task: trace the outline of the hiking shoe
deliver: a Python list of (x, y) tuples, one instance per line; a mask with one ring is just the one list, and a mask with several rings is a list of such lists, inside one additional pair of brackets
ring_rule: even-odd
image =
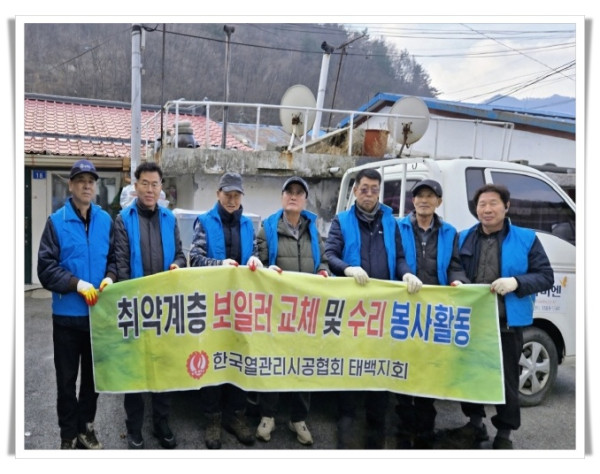
[(162, 418), (154, 423), (153, 435), (158, 439), (162, 447), (166, 449), (173, 449), (177, 444), (176, 439), (169, 426), (168, 422), (166, 418)]
[(127, 437), (128, 449), (144, 449), (144, 441), (141, 432), (128, 432)]
[(77, 447), (83, 449), (102, 449), (102, 444), (98, 440), (95, 432), (93, 422), (88, 422), (90, 423), (86, 423), (86, 433), (79, 433), (77, 437)]
[(266, 442), (270, 441), (271, 437), (271, 432), (275, 430), (275, 422), (273, 417), (262, 417), (260, 423), (257, 428), (255, 436), (260, 440)]
[(301, 444), (306, 445), (313, 445), (313, 439), (310, 432), (307, 427), (304, 421), (295, 422), (289, 421), (288, 425), (289, 429), (297, 434), (297, 439)]
[(221, 414), (219, 411), (218, 413), (208, 414), (206, 415), (207, 419), (207, 425), (205, 431), (205, 444), (208, 449), (221, 449)]
[(492, 449), (513, 449), (513, 444), (511, 440), (506, 438), (496, 436), (494, 439), (492, 447), (494, 448)]
[(70, 439), (61, 439), (61, 444), (60, 449), (77, 449), (77, 436), (76, 438)]
[(489, 439), (486, 426), (484, 424), (479, 428), (469, 422), (465, 425), (458, 428), (446, 430), (441, 433), (439, 439), (435, 442), (433, 447), (436, 449), (474, 449), (478, 448), (480, 443)]
[(236, 411), (233, 415), (228, 417), (227, 421), (224, 425), (225, 429), (229, 432), (235, 435), (239, 442), (246, 445), (251, 445), (255, 443), (255, 438), (247, 424), (245, 415), (243, 411)]

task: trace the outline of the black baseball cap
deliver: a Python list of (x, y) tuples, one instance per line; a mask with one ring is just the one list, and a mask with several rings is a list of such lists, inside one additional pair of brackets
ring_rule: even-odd
[(298, 176), (294, 176), (289, 178), (288, 178), (283, 185), (282, 190), (283, 193), (286, 190), (288, 186), (294, 183), (297, 183), (301, 185), (304, 190), (306, 194), (307, 197), (308, 195), (308, 185), (305, 180)]
[(416, 184), (411, 190), (413, 197), (416, 196), (421, 188), (426, 187), (430, 188), (438, 197), (442, 198), (442, 189), (441, 185), (437, 181), (430, 179), (423, 179)]
[(84, 173), (88, 173), (92, 175), (96, 181), (99, 177), (95, 167), (93, 163), (87, 160), (82, 159), (74, 163), (71, 169), (69, 178), (70, 180), (80, 174)]

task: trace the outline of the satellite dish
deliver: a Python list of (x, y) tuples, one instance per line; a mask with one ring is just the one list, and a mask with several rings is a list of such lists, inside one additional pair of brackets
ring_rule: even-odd
[(414, 118), (392, 117), (388, 117), (388, 127), (393, 139), (402, 145), (402, 147), (407, 146), (419, 140), (425, 133), (429, 124), (430, 116), (428, 108), (424, 101), (417, 97), (408, 96), (400, 99), (394, 103), (389, 113), (405, 116), (410, 116)]
[(316, 100), (310, 89), (303, 85), (297, 84), (287, 89), (282, 98), (281, 103), (282, 106), (289, 106), (294, 108), (280, 108), (280, 121), (285, 131), (291, 134), (291, 138), (288, 150), (291, 149), (295, 136), (302, 136), (306, 132), (312, 128), (316, 117), (316, 111), (312, 110), (307, 112), (306, 108), (316, 108)]

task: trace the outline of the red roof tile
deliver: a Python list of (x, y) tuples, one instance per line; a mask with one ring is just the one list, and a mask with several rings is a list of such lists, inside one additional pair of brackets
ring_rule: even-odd
[[(25, 154), (76, 156), (92, 156), (121, 158), (130, 156), (131, 116), (131, 109), (102, 105), (73, 103), (59, 101), (26, 98), (25, 103), (24, 118)], [(153, 142), (160, 133), (160, 117), (151, 111), (141, 111), (142, 141)], [(189, 121), (194, 132), (194, 136), (199, 146), (205, 146), (206, 138), (206, 117), (180, 114), (179, 121)], [(222, 130), (219, 124), (209, 120), (208, 133), (208, 147), (220, 147)], [(226, 147), (243, 150), (251, 149), (228, 133)], [(175, 118), (174, 113), (165, 118), (164, 128), (173, 129)], [(155, 125), (143, 126), (156, 116)]]

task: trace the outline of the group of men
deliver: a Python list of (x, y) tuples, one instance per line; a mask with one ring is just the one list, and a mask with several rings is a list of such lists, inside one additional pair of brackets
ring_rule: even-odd
[[(403, 281), (412, 295), (420, 290), (423, 284), (456, 286), (465, 283), (485, 283), (497, 294), (504, 374), (505, 403), (497, 406), (491, 421), (497, 431), (493, 444), (494, 449), (512, 449), (511, 433), (521, 425), (518, 395), (519, 359), (522, 347), (522, 327), (533, 323), (533, 295), (553, 286), (553, 272), (545, 251), (533, 231), (512, 225), (506, 215), (511, 204), (508, 189), (490, 184), (478, 189), (474, 198), (479, 223), (460, 233), (435, 212), (442, 202), (442, 188), (438, 182), (425, 178), (412, 188), (414, 211), (397, 220), (388, 206), (379, 201), (382, 182), (380, 172), (366, 168), (357, 174), (353, 188), (355, 204), (334, 217), (326, 240), (319, 235), (315, 214), (307, 210), (309, 187), (305, 180), (295, 175), (282, 184), (281, 209), (266, 218), (256, 235), (251, 220), (242, 214), (243, 182), (241, 175), (227, 171), (219, 181), (214, 208), (196, 218), (189, 258), (190, 266), (245, 266), (282, 272), (289, 271), (353, 278), (361, 291), (367, 291), (369, 278)], [(109, 215), (94, 203), (97, 172), (91, 161), (79, 160), (70, 170), (68, 202), (49, 217), (40, 243), (38, 273), (41, 284), (53, 293), (52, 309), (54, 352), (57, 386), (57, 407), (62, 449), (102, 449), (93, 426), (98, 395), (94, 388), (88, 310), (108, 284), (187, 266), (176, 220), (172, 212), (158, 204), (162, 183), (162, 169), (153, 162), (142, 163), (135, 171), (136, 200), (121, 211), (113, 223)], [(435, 434), (435, 399), (396, 394), (396, 409), (399, 419), (396, 448), (471, 449), (488, 438), (483, 404), (461, 403), (462, 409), (469, 420), (464, 426)], [(249, 428), (245, 413), (248, 394), (232, 383), (200, 389), (201, 402), (206, 419), (205, 442), (207, 449), (220, 449), (222, 426), (244, 444), (270, 441), (281, 394), (274, 392), (257, 393), (261, 419), (255, 431)], [(385, 427), (389, 393), (384, 391), (338, 392), (338, 449), (357, 447), (356, 412), (359, 401), (365, 401), (367, 434), (362, 446), (369, 449), (385, 448)], [(165, 449), (175, 448), (177, 441), (169, 425), (170, 392), (151, 393), (153, 433)], [(128, 448), (143, 449), (144, 397), (141, 393), (127, 393), (124, 398)], [(290, 419), (287, 425), (303, 446), (314, 442), (306, 423), (310, 407), (310, 392), (288, 393)], [(75, 387), (80, 374), (79, 395)]]

